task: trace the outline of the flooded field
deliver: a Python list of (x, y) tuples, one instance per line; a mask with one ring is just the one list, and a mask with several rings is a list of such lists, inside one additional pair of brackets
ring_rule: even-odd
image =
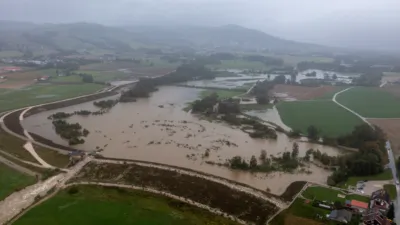
[[(255, 83), (260, 80), (261, 81), (266, 79), (272, 81), (279, 74), (254, 74), (250, 75), (248, 74), (244, 74), (239, 70), (229, 70), (227, 71), (235, 73), (239, 76), (233, 77), (218, 77), (213, 80), (208, 80), (190, 81), (185, 83), (185, 84), (198, 87), (209, 87), (230, 88), (236, 88), (248, 84)], [(306, 79), (324, 79), (326, 75), (327, 77), (332, 78), (334, 74), (338, 77), (336, 80), (345, 83), (351, 83), (353, 77), (356, 77), (360, 75), (354, 75), (350, 76), (348, 75), (335, 72), (318, 70), (307, 70), (299, 73), (296, 77), (296, 82), (301, 83), (301, 80)], [(306, 74), (311, 72), (316, 72), (316, 77), (307, 77)], [(291, 75), (285, 75), (286, 79), (291, 79)]]
[[(252, 139), (249, 135), (240, 130), (232, 128), (226, 124), (211, 122), (199, 119), (195, 116), (182, 110), (186, 103), (197, 99), (200, 89), (196, 89), (177, 87), (162, 87), (148, 99), (140, 99), (136, 102), (130, 103), (119, 103), (108, 113), (102, 115), (85, 117), (81, 116), (74, 116), (67, 120), (71, 122), (79, 122), (82, 126), (90, 131), (85, 143), (75, 147), (87, 151), (99, 149), (105, 149), (100, 153), (107, 157), (134, 159), (161, 163), (193, 169), (245, 183), (262, 190), (270, 188), (271, 192), (278, 194), (282, 193), (291, 182), (305, 180), (317, 182), (325, 182), (330, 172), (315, 168), (309, 168), (314, 173), (310, 175), (302, 174), (294, 174), (272, 173), (267, 176), (264, 174), (235, 171), (222, 167), (206, 164), (205, 161), (223, 162), (237, 155), (250, 159), (252, 155), (259, 156), (262, 149), (266, 150), (269, 155), (279, 155), (286, 151), (291, 151), (293, 143), (285, 134), (279, 133), (277, 140)], [(45, 112), (30, 116), (23, 121), (24, 128), (31, 132), (41, 135), (57, 143), (67, 145), (67, 141), (61, 139), (53, 130), (51, 121), (46, 118), (56, 112), (72, 112), (76, 110), (96, 110), (91, 102)], [(337, 155), (341, 152), (335, 148), (303, 142), (299, 142), (300, 157), (310, 148), (317, 149), (330, 155)], [(210, 157), (202, 158), (206, 150), (210, 150)]]
[(254, 116), (266, 121), (270, 121), (283, 128), (284, 130), (289, 131), (291, 130), (291, 128), (284, 124), (280, 117), (279, 113), (276, 107), (274, 106), (273, 108), (264, 110), (253, 110), (245, 112), (247, 114), (251, 116)]

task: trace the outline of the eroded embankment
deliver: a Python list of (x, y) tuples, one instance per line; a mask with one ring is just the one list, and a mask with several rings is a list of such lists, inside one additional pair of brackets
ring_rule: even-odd
[(279, 210), (277, 206), (271, 202), (266, 200), (264, 195), (264, 199), (257, 196), (220, 183), (211, 181), (198, 176), (192, 176), (182, 173), (177, 170), (167, 170), (149, 166), (144, 166), (132, 163), (118, 164), (114, 163), (96, 162), (91, 162), (84, 167), (75, 178), (70, 181), (75, 182), (80, 182), (84, 181), (95, 182), (115, 183), (129, 185), (151, 188), (157, 190), (170, 193), (174, 195), (186, 198), (222, 211), (247, 222), (259, 224), (265, 224), (267, 220)]

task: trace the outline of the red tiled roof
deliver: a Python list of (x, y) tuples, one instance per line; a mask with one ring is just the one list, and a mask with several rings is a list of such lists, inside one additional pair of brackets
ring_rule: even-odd
[(368, 207), (368, 203), (363, 202), (355, 200), (352, 200), (350, 204), (353, 206), (360, 208), (362, 208), (367, 209)]

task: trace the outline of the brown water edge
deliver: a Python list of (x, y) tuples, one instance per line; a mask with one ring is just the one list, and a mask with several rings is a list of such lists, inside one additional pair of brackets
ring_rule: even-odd
[[(87, 138), (85, 144), (75, 147), (87, 151), (95, 150), (97, 146), (105, 150), (101, 153), (106, 157), (133, 159), (174, 165), (216, 175), (250, 185), (261, 190), (270, 189), (272, 193), (279, 194), (283, 193), (288, 185), (295, 181), (310, 181), (324, 184), (330, 172), (310, 165), (311, 175), (301, 174), (285, 174), (278, 171), (267, 175), (263, 173), (252, 173), (240, 171), (233, 171), (224, 167), (213, 166), (205, 163), (206, 160), (223, 163), (237, 154), (249, 160), (252, 155), (259, 156), (262, 149), (266, 150), (268, 154), (279, 155), (286, 150), (291, 151), (293, 143), (285, 134), (279, 132), (277, 140), (252, 139), (244, 132), (222, 123), (217, 123), (199, 119), (195, 116), (182, 110), (186, 103), (196, 99), (200, 90), (180, 87), (161, 87), (159, 91), (154, 93), (150, 99), (141, 99), (133, 103), (119, 103), (109, 113), (97, 116), (84, 117), (80, 116), (74, 116), (67, 120), (71, 122), (78, 122), (91, 132)], [(23, 127), (29, 131), (40, 135), (57, 143), (67, 145), (67, 142), (54, 133), (51, 122), (47, 117), (56, 112), (72, 112), (78, 110), (95, 110), (92, 102), (85, 103), (40, 113), (26, 118), (23, 122)], [(304, 155), (309, 148), (317, 149), (330, 155), (339, 155), (339, 150), (332, 147), (303, 142), (299, 142), (300, 156)], [(210, 157), (205, 159), (201, 158), (208, 148), (210, 152)]]

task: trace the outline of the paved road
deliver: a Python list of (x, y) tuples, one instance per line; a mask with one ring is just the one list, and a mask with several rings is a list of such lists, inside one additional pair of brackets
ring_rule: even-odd
[(373, 127), (371, 123), (367, 121), (367, 119), (354, 111), (338, 102), (337, 103), (336, 97), (340, 94), (349, 90), (353, 88), (354, 87), (349, 87), (351, 88), (348, 88), (336, 93), (333, 97), (332, 100), (334, 102), (338, 105), (350, 112), (358, 117), (370, 126)]
[(50, 189), (55, 188), (62, 188), (68, 180), (74, 176), (82, 167), (92, 159), (91, 157), (87, 157), (82, 161), (77, 164), (71, 168), (68, 172), (59, 174), (50, 178), (46, 180), (27, 187), (21, 191), (15, 192), (0, 202), (0, 224), (6, 224), (6, 222), (10, 220), (21, 212), (25, 209), (29, 207), (34, 203), (37, 196), (43, 196), (47, 194)]
[(395, 160), (391, 146), (389, 141), (387, 141), (385, 146), (387, 150), (389, 161), (389, 166), (392, 172), (393, 180), (395, 184), (396, 189), (397, 197), (394, 203), (395, 203), (395, 219), (397, 224), (400, 224), (400, 186), (399, 179), (397, 175), (396, 161)]

